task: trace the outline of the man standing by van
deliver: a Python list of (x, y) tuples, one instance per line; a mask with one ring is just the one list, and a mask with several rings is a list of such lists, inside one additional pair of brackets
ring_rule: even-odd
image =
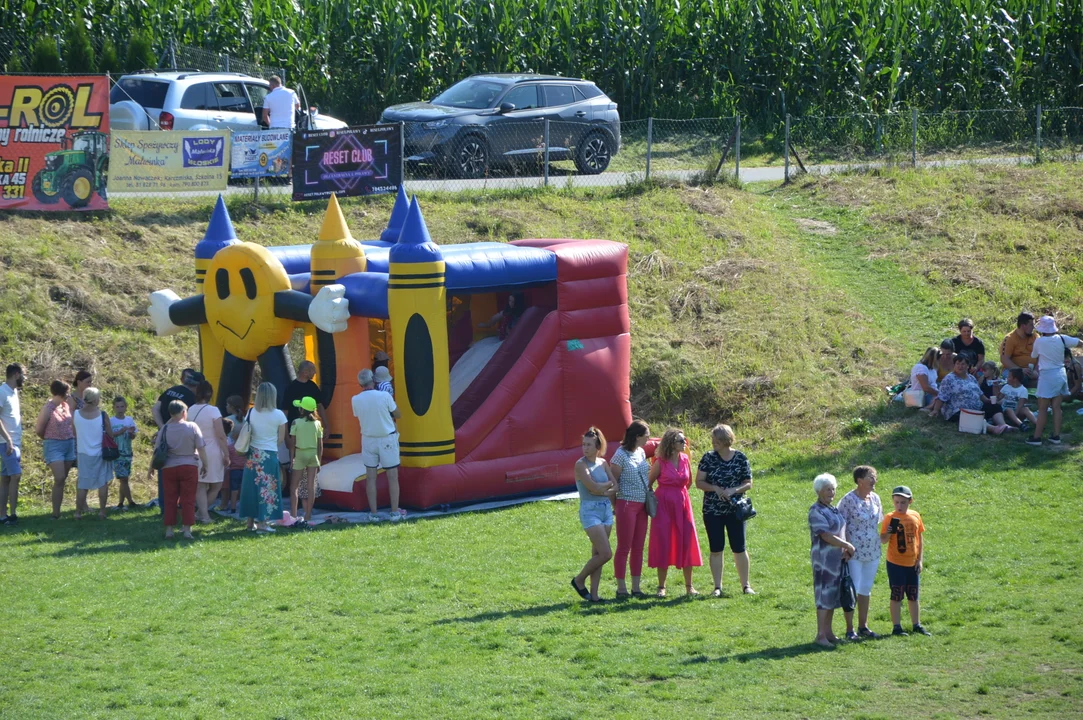
[(272, 129), (285, 129), (294, 130), (296, 123), (296, 112), (300, 107), (300, 102), (295, 92), (283, 86), (281, 78), (274, 74), (269, 80), (270, 91), (264, 99), (263, 116), (263, 123)]

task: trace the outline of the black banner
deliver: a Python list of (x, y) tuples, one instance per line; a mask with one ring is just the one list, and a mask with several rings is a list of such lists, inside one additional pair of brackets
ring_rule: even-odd
[(294, 134), (292, 161), (293, 187), (292, 200), (326, 199), (333, 193), (343, 197), (397, 192), (402, 181), (402, 159), (401, 132), (399, 123), (331, 130), (299, 131)]

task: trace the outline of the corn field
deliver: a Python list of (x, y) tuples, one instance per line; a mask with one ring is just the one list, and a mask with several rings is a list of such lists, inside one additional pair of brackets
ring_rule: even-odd
[[(622, 118), (728, 116), (738, 113), (766, 131), (787, 114), (881, 113), (912, 107), (927, 111), (1083, 106), (1083, 0), (468, 0), (357, 0), (348, 3), (325, 0), (179, 0), (0, 0), (0, 28), (32, 38), (42, 34), (63, 36), (70, 24), (83, 21), (98, 44), (108, 37), (122, 49), (134, 28), (149, 28), (163, 48), (169, 39), (288, 70), (291, 86), (300, 82), (323, 110), (353, 122), (372, 122), (388, 104), (429, 98), (460, 78), (475, 72), (543, 72), (592, 79), (620, 105)], [(11, 47), (0, 47), (0, 68), (7, 62)]]

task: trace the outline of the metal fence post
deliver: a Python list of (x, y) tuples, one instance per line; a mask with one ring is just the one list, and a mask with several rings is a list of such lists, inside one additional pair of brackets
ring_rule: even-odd
[(400, 122), (400, 183), (403, 188), (405, 188), (406, 179), (405, 170), (405, 121)]
[(652, 142), (653, 140), (653, 117), (648, 117), (647, 133), (646, 156), (646, 170), (645, 179), (649, 181), (651, 173)]
[(784, 154), (785, 152), (784, 173), (784, 182), (788, 184), (790, 177), (789, 173), (790, 165), (790, 128), (791, 120), (790, 115), (788, 112), (785, 117)]
[(1040, 103), (1036, 107), (1036, 162), (1041, 162), (1041, 129), (1042, 107)]
[(170, 60), (172, 69), (177, 69), (175, 50), (175, 41), (173, 37), (170, 37), (169, 42), (169, 48)]
[(916, 107), (912, 109), (912, 166), (912, 167), (917, 168), (917, 147), (918, 125), (918, 111)]
[(741, 121), (739, 113), (735, 117), (736, 121), (735, 136), (735, 174), (734, 178), (738, 183), (740, 180), (741, 145)]
[(875, 134), (876, 154), (881, 156), (883, 153), (883, 133), (882, 116), (878, 115), (877, 114)]
[(546, 118), (544, 120), (543, 140), (544, 148), (544, 184), (547, 188), (549, 184), (550, 168), (549, 163), (550, 123), (550, 119)]

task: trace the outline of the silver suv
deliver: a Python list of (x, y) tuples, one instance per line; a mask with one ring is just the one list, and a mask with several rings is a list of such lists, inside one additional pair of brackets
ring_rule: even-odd
[[(269, 83), (263, 79), (237, 73), (172, 70), (168, 71), (149, 71), (121, 76), (110, 92), (110, 128), (121, 130), (219, 130), (252, 131), (260, 129), (264, 99), (269, 91)], [(333, 129), (348, 127), (343, 122), (310, 109), (299, 118), (298, 128)]]

